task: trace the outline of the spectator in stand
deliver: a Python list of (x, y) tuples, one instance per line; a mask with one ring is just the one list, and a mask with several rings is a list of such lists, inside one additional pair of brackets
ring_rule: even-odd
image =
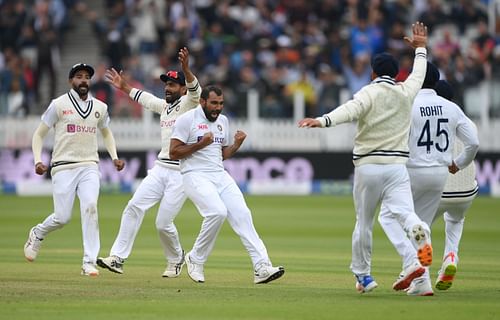
[(112, 87), (109, 83), (105, 81), (105, 75), (107, 67), (106, 63), (101, 62), (97, 66), (95, 71), (94, 80), (91, 84), (90, 89), (94, 97), (108, 105), (108, 113), (113, 115), (114, 103), (113, 97), (114, 93)]
[(354, 58), (352, 65), (344, 65), (344, 75), (346, 79), (347, 86), (350, 90), (351, 96), (358, 91), (364, 86), (371, 82), (371, 68), (369, 62), (369, 55), (362, 55)]
[[(35, 71), (35, 94), (37, 102), (43, 105), (47, 104), (50, 97), (54, 97), (56, 94), (56, 88), (57, 78), (56, 71), (59, 65), (59, 56), (58, 35), (53, 27), (49, 16), (47, 12), (48, 8), (46, 2), (40, 2), (37, 6), (37, 14), (34, 25), (37, 43), (37, 55)], [(49, 84), (49, 96), (41, 97), (41, 78), (46, 73), (49, 77), (48, 86)], [(43, 102), (42, 99), (48, 100)]]
[(479, 21), (483, 19), (487, 19), (487, 15), (485, 11), (480, 7), (479, 1), (465, 0), (460, 0), (458, 1), (453, 1), (452, 4), (451, 17), (456, 25), (458, 26), (460, 34), (464, 34), (467, 28), (467, 27), (476, 25)]
[(420, 14), (419, 21), (423, 22), (431, 31), (435, 30), (437, 26), (445, 23), (448, 21), (448, 17), (445, 12), (442, 5), (441, 0), (427, 0), (427, 9)]

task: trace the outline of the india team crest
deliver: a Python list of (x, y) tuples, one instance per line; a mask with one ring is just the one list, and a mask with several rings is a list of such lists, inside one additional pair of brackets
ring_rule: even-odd
[(100, 118), (100, 114), (97, 110), (95, 113), (95, 117), (98, 118)]
[(217, 126), (218, 130), (222, 132), (223, 129), (221, 125), (219, 123)]

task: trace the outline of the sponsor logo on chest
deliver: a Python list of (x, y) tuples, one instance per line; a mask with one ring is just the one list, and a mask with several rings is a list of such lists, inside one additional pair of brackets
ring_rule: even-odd
[(94, 126), (89, 126), (73, 124), (67, 124), (67, 132), (70, 133), (84, 133), (95, 134), (96, 132), (96, 127)]
[(160, 126), (161, 128), (168, 127), (172, 127), (175, 123), (176, 120), (175, 119), (173, 120), (161, 120), (160, 122)]

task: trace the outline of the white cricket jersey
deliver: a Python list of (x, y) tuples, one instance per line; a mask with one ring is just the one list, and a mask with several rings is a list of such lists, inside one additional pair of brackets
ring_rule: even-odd
[(409, 156), (408, 143), (408, 135), (410, 124), (411, 107), (414, 99), (421, 87), (425, 77), (427, 63), (426, 48), (416, 48), (413, 71), (403, 83), (396, 83), (391, 77), (383, 76), (373, 80), (371, 84), (365, 86), (354, 95), (353, 99), (338, 107), (329, 113), (317, 118), (320, 122), (322, 127), (328, 127), (351, 121), (358, 120), (353, 152), (353, 162), (355, 166), (368, 163), (375, 164), (387, 164), (406, 163)]
[(222, 147), (228, 146), (229, 142), (229, 128), (227, 116), (220, 114), (215, 122), (212, 122), (207, 119), (200, 104), (198, 107), (185, 113), (178, 118), (173, 128), (172, 139), (176, 139), (188, 145), (196, 143), (202, 138), (205, 133), (212, 132), (214, 137), (213, 143), (195, 152), (191, 155), (181, 160), (180, 163), (181, 173), (186, 173), (191, 171), (214, 172), (224, 171), (222, 149)]
[(195, 77), (194, 81), (187, 83), (187, 94), (182, 96), (177, 100), (169, 104), (163, 99), (161, 99), (147, 92), (134, 88), (131, 91), (129, 95), (133, 100), (138, 102), (146, 109), (156, 113), (160, 114), (161, 142), (161, 150), (158, 156), (157, 163), (163, 166), (176, 169), (179, 169), (179, 161), (169, 159), (170, 140), (173, 126), (179, 116), (187, 111), (196, 107), (199, 103), (200, 96), (202, 90), (196, 78)]
[[(444, 203), (448, 203), (467, 202), (473, 199), (477, 195), (479, 187), (476, 178), (476, 170), (474, 160), (468, 166), (460, 170), (454, 174), (449, 174), (442, 194), (441, 201)], [(464, 148), (464, 144), (460, 140), (456, 139), (453, 153), (455, 157), (461, 153)]]
[(49, 127), (53, 127), (55, 134), (54, 146), (52, 154), (51, 165), (56, 171), (65, 168), (78, 166), (79, 163), (99, 163), (98, 152), (97, 130), (108, 127), (109, 122), (109, 118), (106, 104), (88, 94), (87, 100), (83, 101), (75, 90), (71, 89), (68, 93), (64, 94), (53, 100), (41, 118), (44, 123)]
[[(456, 104), (438, 95), (434, 89), (422, 89), (417, 95), (413, 104), (412, 111), (412, 120), (410, 130), (409, 141), (410, 157), (406, 167), (423, 167), (448, 166), (452, 164), (452, 159), (456, 163), (459, 168), (464, 168), (472, 162), (477, 152), (479, 144), (477, 130), (475, 126), (471, 121)], [(453, 158), (453, 149), (457, 136), (464, 144), (464, 150), (454, 159)]]

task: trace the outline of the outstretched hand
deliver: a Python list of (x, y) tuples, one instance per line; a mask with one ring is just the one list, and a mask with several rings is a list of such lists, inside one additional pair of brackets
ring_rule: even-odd
[(412, 24), (412, 29), (413, 37), (411, 38), (405, 36), (404, 39), (408, 45), (412, 47), (413, 48), (422, 47), (426, 47), (428, 38), (428, 34), (427, 27), (421, 22), (417, 22), (414, 24)]
[(189, 52), (187, 48), (185, 47), (184, 47), (180, 49), (178, 55), (178, 60), (180, 61), (183, 71), (186, 72), (186, 70), (189, 70)]
[(119, 90), (126, 91), (131, 89), (129, 85), (122, 75), (123, 75), (123, 71), (118, 72), (113, 68), (109, 69), (107, 69), (105, 73), (105, 81), (109, 83), (114, 87)]
[(321, 127), (321, 124), (319, 120), (311, 118), (307, 118), (300, 120), (298, 124), (299, 128), (303, 128), (306, 127), (310, 128), (317, 127)]

